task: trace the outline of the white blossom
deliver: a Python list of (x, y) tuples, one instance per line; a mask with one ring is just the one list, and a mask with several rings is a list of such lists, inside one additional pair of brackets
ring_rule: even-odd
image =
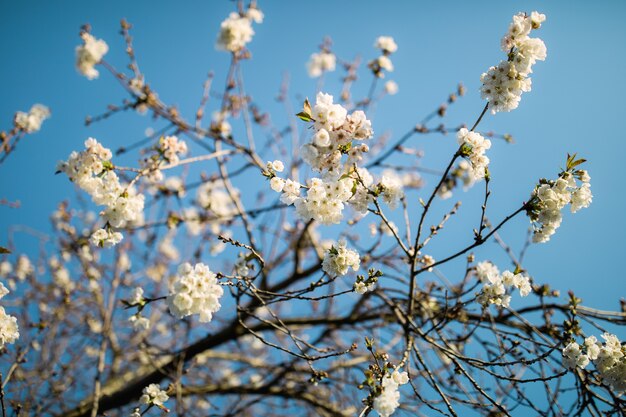
[(330, 72), (335, 70), (336, 64), (336, 57), (333, 53), (325, 51), (320, 51), (322, 52), (312, 54), (306, 66), (307, 66), (308, 75), (313, 78), (319, 77), (325, 72)]
[(400, 200), (404, 195), (402, 178), (393, 170), (385, 170), (378, 185), (382, 191), (382, 199), (392, 210), (396, 208)]
[(87, 32), (81, 34), (84, 43), (76, 48), (76, 66), (79, 72), (90, 80), (98, 78), (99, 74), (98, 70), (95, 69), (95, 65), (99, 63), (104, 55), (108, 52), (108, 46), (105, 41), (101, 39), (97, 39)]
[(143, 389), (142, 394), (139, 401), (144, 404), (162, 406), (169, 398), (166, 391), (162, 390), (158, 384), (151, 384)]
[(186, 154), (188, 149), (186, 143), (175, 136), (168, 136), (164, 137), (161, 137), (158, 144), (158, 150), (169, 163), (174, 164), (178, 163), (180, 155)]
[(17, 260), (15, 268), (15, 275), (20, 281), (24, 281), (28, 277), (34, 275), (34, 267), (31, 262), (27, 255), (20, 255)]
[(147, 330), (150, 328), (150, 324), (151, 324), (149, 319), (140, 315), (139, 313), (136, 314), (131, 316), (128, 320), (129, 322), (133, 324), (133, 326), (134, 330), (138, 331), (143, 330)]
[(375, 48), (380, 49), (384, 52), (392, 53), (396, 52), (398, 47), (393, 38), (394, 37), (386, 36), (381, 36), (376, 39), (376, 41), (374, 45)]
[[(110, 161), (112, 155), (110, 150), (104, 147), (93, 138), (89, 138), (85, 143), (85, 150), (80, 152), (72, 152), (67, 161), (59, 162), (58, 169), (68, 175), (69, 179), (90, 195), (95, 204), (105, 206), (101, 214), (106, 222), (114, 228), (121, 228), (131, 224), (138, 224), (142, 222), (143, 218), (144, 198), (143, 194), (138, 194), (133, 187), (126, 186), (121, 183), (116, 173), (111, 169), (112, 165)], [(105, 239), (104, 233), (98, 231), (95, 238), (91, 237), (94, 244), (103, 246), (118, 243), (121, 238), (113, 233)]]
[(388, 80), (384, 85), (385, 92), (390, 95), (396, 95), (399, 89), (398, 85), (395, 81), (391, 80)]
[(626, 393), (626, 350), (616, 335), (607, 332), (602, 335), (605, 343), (600, 343), (595, 336), (590, 336), (585, 339), (582, 346), (572, 340), (563, 350), (563, 364), (566, 368), (574, 370), (578, 368), (583, 369), (591, 362), (595, 367), (602, 382), (611, 388), (618, 396)]
[(254, 30), (252, 28), (252, 19), (259, 16), (257, 12), (253, 12), (252, 15), (242, 16), (238, 13), (232, 12), (221, 24), (221, 26), (216, 45), (216, 49), (225, 51), (236, 52), (244, 48), (246, 44), (250, 42), (254, 34)]
[(218, 282), (216, 274), (210, 271), (209, 267), (204, 264), (199, 263), (192, 267), (189, 263), (185, 263), (180, 266), (172, 289), (167, 299), (170, 312), (176, 317), (181, 318), (197, 313), (200, 317), (200, 322), (210, 322), (213, 314), (219, 310), (221, 306), (219, 300), (223, 294), (223, 288)]
[(109, 229), (99, 229), (93, 233), (90, 238), (93, 245), (105, 248), (109, 248), (118, 244), (123, 239), (123, 235), (119, 232), (115, 232)]
[(325, 252), (322, 264), (322, 268), (328, 275), (333, 277), (346, 275), (351, 267), (355, 272), (360, 268), (360, 257), (357, 251), (353, 250), (347, 249), (345, 240), (340, 240), (335, 248), (334, 244), (329, 250)]
[(19, 111), (15, 113), (14, 122), (15, 126), (27, 133), (33, 133), (39, 131), (43, 122), (50, 117), (51, 113), (49, 108), (41, 104), (34, 104), (28, 112), (23, 112)]
[(461, 128), (457, 134), (457, 141), (462, 147), (463, 156), (467, 156), (471, 164), (471, 168), (469, 172), (472, 181), (476, 181), (485, 177), (489, 162), (489, 158), (485, 154), (486, 150), (490, 149), (491, 145), (491, 141), (483, 137), (479, 133), (470, 131), (465, 128)]
[(523, 92), (529, 92), (531, 88), (531, 80), (528, 76), (532, 71), (532, 66), (539, 60), (544, 61), (547, 55), (545, 44), (540, 38), (529, 38), (531, 30), (539, 28), (545, 19), (545, 15), (534, 12), (529, 16), (522, 13), (515, 15), (507, 33), (501, 41), (503, 51), (508, 54), (508, 61), (502, 61), (496, 66), (491, 67), (488, 71), (481, 76), (481, 96), (489, 102), (489, 108), (493, 114), (502, 111), (510, 111), (518, 107)]
[[(16, 318), (10, 315), (6, 314), (4, 307), (0, 306), (0, 348), (3, 348), (5, 344), (9, 343), (13, 344), (19, 337), (19, 330)], [(9, 293), (9, 290), (5, 287), (3, 283), (0, 283), (0, 299)]]
[(270, 186), (273, 191), (278, 192), (282, 192), (284, 188), (285, 184), (285, 180), (279, 177), (273, 177), (270, 181)]
[(552, 181), (543, 180), (534, 190), (532, 194), (534, 202), (528, 212), (531, 222), (535, 224), (534, 227), (533, 242), (540, 243), (548, 241), (552, 235), (556, 232), (562, 221), (561, 211), (567, 204), (571, 204), (571, 211), (574, 213), (581, 209), (589, 206), (592, 201), (592, 195), (589, 182), (589, 175), (584, 171), (575, 175), (588, 181), (582, 183), (580, 187), (577, 186), (574, 174), (566, 171), (562, 173), (556, 180)]
[(503, 307), (507, 307), (510, 305), (511, 295), (507, 290), (511, 288), (515, 288), (519, 290), (520, 296), (525, 297), (532, 291), (529, 278), (521, 273), (516, 274), (510, 271), (505, 271), (501, 274), (496, 266), (488, 261), (484, 261), (477, 264), (475, 269), (477, 278), (483, 283), (483, 287), (477, 295), (477, 302), (486, 307), (492, 304)]
[(400, 404), (399, 401), (400, 399), (399, 386), (408, 383), (408, 376), (406, 372), (399, 372), (398, 370), (394, 370), (394, 372), (390, 375), (383, 377), (381, 394), (374, 398), (373, 405), (374, 410), (378, 413), (380, 417), (388, 417), (393, 414)]

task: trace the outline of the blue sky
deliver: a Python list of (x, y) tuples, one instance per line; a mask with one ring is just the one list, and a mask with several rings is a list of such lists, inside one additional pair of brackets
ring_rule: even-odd
[[(372, 46), (377, 35), (393, 35), (400, 48), (392, 57), (396, 70), (388, 77), (400, 85), (399, 95), (385, 98), (377, 107), (373, 122), (376, 133), (390, 132), (396, 139), (446, 98), (460, 80), (467, 86), (467, 95), (450, 109), (447, 124), (472, 123), (484, 105), (478, 92), (480, 74), (504, 57), (498, 44), (514, 12), (539, 10), (549, 17), (538, 34), (548, 46), (548, 59), (535, 65), (533, 91), (524, 95), (520, 107), (509, 114), (487, 115), (480, 129), (512, 134), (517, 141), (513, 146), (496, 141), (490, 151), (493, 193), (488, 215), (495, 222), (518, 207), (540, 177), (554, 177), (563, 165), (567, 152), (576, 152), (587, 158), (594, 196), (593, 206), (573, 216), (566, 215), (562, 226), (548, 244), (531, 246), (524, 265), (537, 280), (563, 290), (574, 289), (591, 307), (618, 309), (618, 296), (626, 293), (620, 260), (625, 248), (626, 219), (621, 213), (625, 202), (620, 171), (624, 138), (620, 124), (626, 109), (623, 98), (626, 94), (623, 15), (626, 10), (625, 2), (554, 1), (550, 2), (379, 2), (370, 1), (316, 2), (314, 7), (303, 2), (259, 1), (267, 19), (255, 28), (256, 34), (250, 46), (254, 58), (243, 66), (247, 90), (280, 127), (287, 120), (274, 99), (285, 71), (291, 76), (292, 98), (315, 95), (316, 82), (306, 75), (305, 62), (326, 34), (333, 38), (336, 55), (349, 59), (360, 53), (366, 60), (376, 56)], [(190, 120), (193, 116), (207, 71), (215, 71), (217, 84), (223, 83), (229, 57), (213, 48), (219, 24), (234, 7), (231, 1), (199, 1), (17, 2), (0, 2), (0, 52), (3, 64), (0, 68), (0, 128), (9, 129), (15, 110), (26, 110), (36, 102), (47, 104), (54, 114), (39, 133), (25, 139), (0, 170), (0, 197), (22, 202), (19, 210), (0, 205), (0, 245), (7, 240), (11, 225), (23, 225), (45, 232), (49, 230), (48, 216), (62, 199), (75, 199), (74, 188), (64, 176), (53, 176), (56, 162), (81, 147), (84, 140), (91, 135), (113, 149), (142, 138), (147, 127), (157, 127), (148, 116), (125, 114), (85, 128), (84, 117), (102, 112), (108, 104), (119, 103), (125, 96), (113, 78), (103, 73), (99, 80), (88, 81), (74, 70), (74, 52), (81, 24), (90, 23), (96, 36), (105, 39), (111, 48), (106, 60), (120, 68), (125, 64), (124, 45), (118, 33), (120, 19), (125, 16), (132, 24), (139, 64), (147, 79), (165, 102), (177, 105)], [(432, 244), (433, 255), (445, 254), (471, 240), (481, 199), (480, 186), (450, 201), (436, 202), (437, 214), (450, 207), (457, 198), (464, 200), (463, 211), (449, 227), (450, 238)], [(410, 142), (426, 151), (424, 166), (441, 169), (455, 148), (454, 138), (431, 135)], [(507, 226), (502, 235), (515, 248), (522, 246), (528, 221), (521, 217)], [(34, 239), (20, 232), (15, 238), (16, 251), (34, 251)], [(476, 255), (506, 262), (493, 244), (486, 244)], [(340, 71), (328, 75), (325, 90), (338, 95)], [(363, 70), (357, 92), (369, 88), (369, 75)]]

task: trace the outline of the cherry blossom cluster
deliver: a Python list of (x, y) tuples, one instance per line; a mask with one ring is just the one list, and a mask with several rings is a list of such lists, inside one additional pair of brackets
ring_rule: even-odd
[(113, 247), (119, 243), (123, 240), (123, 235), (120, 233), (109, 228), (107, 229), (98, 229), (91, 235), (90, 239), (93, 245), (100, 247), (107, 248)]
[[(343, 217), (344, 203), (348, 201), (352, 195), (352, 188), (354, 181), (348, 178), (345, 179), (325, 181), (318, 178), (314, 178), (310, 180), (307, 192), (306, 197), (297, 197), (294, 201), (294, 205), (298, 216), (302, 219), (306, 221), (314, 219), (326, 225), (333, 224), (339, 224)], [(290, 194), (290, 189), (286, 186), (287, 191), (283, 195), (291, 196), (296, 194)]]
[(506, 292), (510, 288), (515, 288), (519, 289), (520, 295), (523, 297), (527, 296), (532, 290), (529, 278), (521, 273), (514, 273), (508, 270), (500, 274), (499, 270), (495, 265), (488, 261), (484, 261), (477, 264), (476, 269), (476, 274), (479, 280), (483, 283), (483, 287), (481, 291), (477, 296), (477, 301), (482, 305), (486, 307), (492, 304), (503, 307), (509, 307), (511, 298), (511, 294)]
[(262, 23), (264, 16), (260, 10), (254, 7), (250, 6), (246, 12), (241, 14), (233, 12), (221, 23), (220, 30), (216, 44), (216, 48), (223, 51), (236, 52), (240, 51), (244, 48), (246, 44), (250, 42), (255, 32), (252, 27), (252, 22)]
[(337, 246), (333, 245), (330, 249), (325, 252), (322, 264), (322, 270), (332, 277), (345, 276), (348, 272), (351, 267), (356, 272), (360, 266), (360, 256), (358, 252), (347, 248), (347, 244), (345, 240), (341, 240), (337, 242)]
[(371, 268), (368, 271), (368, 278), (362, 275), (358, 275), (354, 284), (354, 291), (358, 294), (364, 294), (369, 291), (373, 291), (378, 280), (383, 275), (382, 271)]
[[(122, 184), (117, 175), (112, 169), (112, 165), (110, 161), (112, 155), (110, 150), (104, 147), (93, 138), (89, 138), (85, 143), (85, 150), (80, 152), (72, 152), (67, 161), (59, 163), (58, 170), (68, 175), (69, 179), (90, 195), (95, 204), (105, 206), (101, 214), (109, 227), (122, 228), (128, 225), (141, 222), (143, 218), (144, 196), (136, 193), (134, 187)], [(118, 243), (121, 239), (119, 235), (103, 229), (96, 231), (92, 240), (100, 246), (112, 246)]]
[(331, 72), (335, 70), (336, 66), (336, 56), (330, 51), (325, 48), (318, 53), (313, 53), (310, 58), (306, 66), (308, 74), (311, 78), (317, 78), (321, 76), (326, 72)]
[(400, 398), (399, 387), (409, 382), (407, 372), (400, 372), (396, 369), (390, 374), (385, 375), (382, 380), (382, 389), (381, 394), (374, 398), (373, 405), (373, 409), (378, 413), (380, 417), (388, 417), (393, 414), (400, 404), (399, 402)]
[[(185, 141), (179, 139), (175, 136), (168, 136), (160, 138), (157, 144), (153, 147), (154, 153), (143, 158), (139, 161), (145, 177), (147, 181), (154, 185), (163, 181), (164, 176), (160, 166), (166, 163), (175, 165), (179, 162), (180, 156), (186, 154), (188, 149)], [(168, 179), (171, 183), (162, 185), (167, 189), (175, 189), (184, 191), (182, 184), (182, 180), (178, 179)], [(171, 184), (175, 181), (179, 182), (175, 184)]]
[(342, 105), (333, 103), (333, 96), (321, 92), (317, 94), (315, 106), (310, 109), (306, 101), (305, 106), (305, 112), (314, 123), (315, 133), (311, 142), (302, 146), (301, 153), (305, 162), (311, 166), (314, 171), (333, 174), (338, 177), (341, 173), (342, 161), (342, 155), (347, 153), (350, 162), (357, 162), (362, 159), (362, 154), (369, 151), (368, 145), (355, 143), (352, 141), (361, 141), (369, 139), (373, 136), (372, 124), (363, 111), (357, 110), (348, 115), (347, 111)]
[(192, 267), (189, 263), (185, 263), (180, 266), (172, 289), (167, 299), (170, 312), (176, 317), (181, 318), (194, 314), (198, 314), (200, 322), (210, 322), (214, 313), (218, 311), (221, 306), (219, 301), (223, 293), (223, 288), (218, 282), (216, 274), (210, 271), (209, 267), (203, 263), (199, 263)]
[(381, 50), (381, 55), (368, 63), (368, 66), (373, 72), (376, 77), (383, 78), (384, 76), (383, 70), (390, 72), (392, 72), (394, 68), (389, 56), (397, 50), (397, 45), (392, 37), (388, 36), (379, 36), (375, 42), (374, 47)]
[[(378, 183), (374, 186), (374, 178), (366, 168), (355, 168), (356, 164), (362, 160), (364, 153), (370, 151), (366, 144), (354, 142), (370, 139), (373, 135), (371, 124), (363, 111), (358, 110), (349, 115), (345, 107), (334, 103), (331, 95), (319, 93), (314, 107), (305, 102), (304, 111), (298, 114), (301, 119), (312, 123), (315, 131), (311, 142), (301, 146), (301, 157), (313, 170), (322, 173), (321, 178), (311, 178), (305, 186), (294, 180), (275, 177), (277, 171), (269, 169), (263, 172), (270, 180), (270, 186), (274, 191), (282, 193), (281, 200), (284, 204), (295, 206), (297, 215), (304, 220), (314, 219), (324, 224), (338, 224), (343, 217), (344, 203), (349, 203), (356, 211), (365, 214), (369, 203), (378, 195), (393, 209), (404, 195), (403, 186), (405, 179), (392, 171), (385, 171)], [(306, 195), (301, 195), (302, 189), (306, 189)], [(348, 155), (344, 163), (342, 155)]]
[(578, 368), (585, 369), (590, 362), (593, 363), (603, 383), (609, 386), (619, 395), (626, 393), (626, 348), (620, 341), (616, 335), (605, 332), (602, 336), (604, 343), (600, 343), (595, 336), (586, 337), (582, 346), (572, 340), (563, 350), (563, 363), (565, 367), (574, 370)]
[(532, 67), (538, 60), (542, 61), (546, 59), (547, 54), (545, 45), (541, 39), (528, 37), (532, 30), (539, 29), (546, 16), (535, 11), (529, 15), (522, 13), (515, 15), (507, 33), (501, 41), (503, 51), (508, 54), (508, 59), (491, 68), (481, 76), (481, 96), (488, 101), (490, 110), (494, 114), (501, 111), (510, 111), (518, 107), (523, 92), (529, 92), (531, 88), (531, 80), (529, 76), (532, 71)]
[[(20, 281), (24, 281), (28, 277), (33, 275), (35, 271), (32, 263), (29, 258), (25, 255), (20, 255), (17, 259), (15, 263), (15, 270), (11, 263), (7, 260), (0, 262), (0, 278), (8, 278), (11, 274)], [(9, 286), (13, 289), (15, 283), (13, 279), (8, 279)]]
[(81, 36), (83, 40), (83, 44), (76, 47), (76, 66), (79, 72), (90, 80), (98, 78), (99, 74), (99, 71), (95, 69), (95, 65), (99, 63), (108, 51), (108, 46), (105, 41), (101, 39), (97, 39), (89, 33), (83, 32)]
[(485, 154), (486, 150), (490, 149), (491, 145), (491, 141), (485, 138), (477, 132), (470, 131), (465, 128), (461, 128), (457, 134), (457, 140), (459, 145), (461, 145), (461, 152), (463, 156), (467, 157), (471, 165), (469, 172), (469, 176), (472, 182), (479, 180), (485, 177), (488, 169), (489, 159)]
[[(575, 166), (585, 161), (583, 160), (574, 161), (574, 157), (568, 157), (568, 167), (555, 181), (542, 179), (533, 191), (531, 200), (527, 213), (534, 226), (533, 243), (547, 242), (561, 224), (562, 218), (561, 210), (569, 203), (572, 214), (583, 208), (587, 208), (591, 204), (593, 196), (590, 187), (590, 177), (586, 170), (574, 170)], [(581, 185), (577, 185), (576, 178), (580, 181)]]
[(200, 186), (196, 194), (196, 200), (199, 206), (207, 210), (211, 211), (213, 215), (223, 221), (231, 219), (237, 212), (234, 204), (222, 180), (218, 181), (209, 181)]
[(150, 320), (147, 318), (142, 316), (141, 312), (148, 301), (143, 297), (144, 291), (142, 287), (136, 287), (132, 292), (130, 298), (124, 302), (129, 307), (137, 307), (137, 312), (131, 316), (128, 320), (133, 326), (134, 330), (146, 330), (150, 328)]
[(187, 146), (185, 141), (179, 139), (175, 136), (167, 136), (165, 137), (161, 137), (158, 143), (158, 151), (169, 163), (174, 164), (179, 163), (179, 156), (187, 153)]
[(383, 200), (392, 210), (396, 208), (399, 201), (404, 195), (403, 184), (404, 186), (404, 178), (399, 175), (395, 170), (384, 170), (382, 176), (378, 184), (378, 188)]
[(43, 122), (50, 117), (51, 113), (49, 108), (41, 104), (34, 104), (28, 112), (24, 112), (20, 111), (16, 112), (14, 119), (14, 125), (19, 129), (27, 133), (33, 133), (39, 131)]
[(162, 390), (158, 384), (151, 384), (143, 389), (142, 394), (139, 401), (143, 404), (162, 406), (169, 398), (166, 391)]
[[(0, 349), (4, 347), (8, 343), (14, 344), (19, 337), (19, 330), (16, 318), (10, 315), (6, 314), (4, 307), (0, 306)], [(0, 299), (9, 293), (9, 290), (5, 287), (3, 283), (0, 283)]]

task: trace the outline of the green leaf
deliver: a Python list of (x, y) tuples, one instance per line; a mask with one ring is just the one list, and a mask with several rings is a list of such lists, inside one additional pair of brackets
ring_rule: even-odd
[(311, 122), (315, 120), (307, 113), (303, 111), (304, 112), (297, 113), (296, 116), (302, 120), (306, 122)]
[(11, 254), (12, 252), (8, 249), (4, 247), (0, 246), (0, 254)]

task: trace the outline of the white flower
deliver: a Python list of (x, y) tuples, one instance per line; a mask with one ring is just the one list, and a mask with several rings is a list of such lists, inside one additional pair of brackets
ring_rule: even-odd
[(223, 288), (218, 282), (216, 274), (210, 271), (209, 267), (201, 263), (197, 263), (193, 268), (190, 264), (186, 263), (179, 267), (178, 273), (172, 289), (167, 299), (170, 312), (178, 318), (182, 318), (194, 314), (200, 314), (200, 322), (210, 322), (213, 314), (219, 310), (221, 306), (219, 300), (223, 294)]
[(79, 72), (91, 80), (99, 77), (99, 72), (95, 69), (95, 65), (99, 63), (104, 55), (108, 52), (108, 46), (104, 40), (94, 38), (90, 33), (82, 33), (81, 36), (84, 43), (76, 48), (76, 65)]
[(266, 168), (270, 171), (278, 172), (282, 172), (284, 169), (284, 164), (282, 161), (278, 160), (274, 160), (272, 163), (272, 161), (268, 161), (266, 165)]
[(141, 316), (139, 313), (132, 316), (127, 320), (133, 324), (133, 326), (134, 330), (138, 331), (143, 330), (148, 330), (150, 327), (150, 321), (148, 318)]
[(541, 27), (541, 23), (543, 23), (546, 19), (546, 18), (545, 14), (542, 14), (536, 11), (533, 11), (530, 16), (532, 27), (534, 29), (538, 29)]
[[(196, 199), (198, 203), (201, 207), (211, 211), (215, 216), (223, 221), (227, 221), (237, 214), (237, 209), (224, 184), (222, 181), (214, 181), (202, 184), (197, 190)], [(239, 191), (233, 190), (237, 193)]]
[(160, 389), (160, 386), (157, 384), (151, 384), (143, 389), (143, 394), (140, 398), (140, 403), (152, 405), (162, 406), (169, 398), (166, 391)]
[(384, 52), (392, 53), (396, 52), (397, 49), (397, 45), (394, 40), (393, 37), (387, 36), (381, 36), (376, 39), (376, 41), (374, 45), (375, 48), (380, 49)]
[(385, 170), (378, 185), (382, 190), (382, 196), (383, 200), (392, 210), (396, 208), (398, 203), (404, 195), (402, 178), (393, 170)]
[(158, 144), (158, 150), (169, 163), (174, 164), (179, 163), (179, 156), (187, 153), (187, 146), (185, 142), (179, 139), (175, 136), (167, 136), (165, 137), (161, 137)]
[[(3, 348), (6, 343), (10, 343), (13, 344), (19, 337), (19, 329), (17, 323), (17, 319), (12, 316), (7, 314), (2, 306), (0, 306), (0, 349)], [(0, 283), (0, 299), (9, 293), (9, 290), (5, 287), (3, 283)]]
[(600, 352), (601, 344), (600, 344), (595, 336), (592, 336), (585, 338), (584, 344), (587, 350), (587, 354), (591, 360), (596, 360), (598, 357)]
[(512, 296), (506, 291), (511, 288), (515, 288), (519, 289), (521, 297), (526, 297), (532, 290), (529, 278), (520, 273), (515, 274), (510, 271), (505, 271), (501, 274), (496, 266), (488, 261), (483, 261), (476, 265), (476, 274), (479, 280), (484, 284), (482, 290), (477, 296), (477, 302), (486, 307), (493, 304), (503, 307), (508, 307)]
[(485, 177), (489, 162), (489, 158), (484, 155), (486, 150), (490, 149), (491, 145), (491, 141), (483, 137), (478, 133), (470, 131), (465, 128), (461, 128), (457, 134), (457, 142), (463, 146), (463, 152), (468, 158), (471, 164), (471, 169), (469, 173), (471, 181), (476, 181)]
[(284, 188), (285, 184), (285, 180), (279, 177), (273, 177), (270, 181), (270, 186), (273, 191), (278, 192), (282, 192)]
[(486, 283), (494, 283), (498, 281), (500, 273), (498, 268), (492, 263), (488, 261), (483, 261), (478, 263), (476, 267), (476, 272), (477, 276), (481, 282)]
[(388, 417), (393, 414), (399, 405), (400, 395), (399, 390), (399, 386), (408, 383), (408, 376), (406, 372), (400, 372), (396, 369), (391, 375), (387, 375), (383, 378), (382, 385), (382, 391), (379, 396), (375, 397), (373, 403), (373, 407), (380, 417)]
[(319, 147), (326, 147), (330, 146), (331, 143), (330, 136), (327, 130), (322, 128), (322, 129), (318, 130), (314, 136), (313, 141), (314, 144)]
[(290, 204), (289, 200), (295, 205), (297, 215), (304, 220), (314, 219), (324, 224), (338, 224), (343, 217), (344, 204), (352, 195), (353, 180), (349, 178), (325, 181), (318, 178), (314, 178), (310, 180), (310, 185), (305, 198), (299, 197), (292, 198), (293, 194), (288, 193), (286, 184), (281, 199), (285, 204)]
[(174, 261), (178, 261), (180, 256), (179, 252), (174, 244), (173, 239), (173, 235), (169, 234), (163, 238), (159, 244), (157, 248), (159, 254), (163, 256), (163, 259)]
[(263, 22), (264, 16), (263, 12), (258, 9), (255, 7), (250, 7), (247, 11), (245, 16), (252, 20), (256, 23), (259, 24)]
[(536, 201), (532, 208), (528, 213), (532, 223), (537, 223), (534, 227), (533, 242), (537, 243), (548, 241), (552, 235), (560, 225), (562, 220), (561, 210), (568, 204), (571, 204), (571, 211), (574, 213), (581, 209), (589, 206), (592, 201), (592, 194), (590, 189), (589, 176), (585, 170), (579, 176), (582, 182), (581, 186), (577, 187), (575, 176), (569, 172), (563, 172), (557, 180), (553, 181), (544, 181), (534, 189), (532, 196)]
[[(251, 19), (247, 16), (242, 16), (237, 13), (233, 12), (221, 23), (221, 26), (216, 45), (216, 49), (233, 52), (236, 52), (244, 48), (246, 44), (250, 42), (254, 34), (254, 30), (252, 28)], [(253, 11), (252, 17), (257, 17)]]
[(333, 277), (346, 275), (351, 267), (355, 271), (359, 270), (360, 262), (360, 257), (357, 251), (347, 249), (345, 239), (338, 242), (337, 247), (333, 246), (329, 250), (325, 252), (322, 264), (322, 268), (328, 275)]
[(361, 295), (367, 293), (365, 292), (371, 291), (375, 288), (373, 283), (369, 284), (367, 284), (364, 282), (355, 282), (354, 287), (355, 292)]
[(503, 51), (507, 53), (509, 60), (501, 61), (499, 65), (491, 68), (481, 76), (481, 96), (489, 102), (489, 108), (493, 114), (500, 111), (510, 111), (518, 107), (523, 92), (531, 91), (531, 80), (527, 77), (532, 71), (532, 66), (539, 60), (544, 61), (547, 55), (545, 44), (541, 39), (528, 37), (531, 30), (539, 28), (545, 19), (545, 15), (534, 12), (529, 16), (522, 13), (515, 15), (507, 33), (501, 41)]
[[(71, 181), (75, 183), (90, 195), (95, 204), (106, 206), (101, 214), (106, 222), (111, 226), (117, 228), (125, 227), (130, 224), (140, 224), (143, 218), (144, 196), (136, 193), (135, 188), (122, 185), (115, 172), (111, 170), (112, 165), (110, 161), (112, 155), (110, 150), (104, 147), (93, 138), (89, 138), (85, 143), (85, 150), (79, 153), (73, 152), (66, 161), (59, 163), (58, 167), (59, 171), (66, 173)], [(104, 246), (111, 246), (121, 241), (121, 235), (109, 232), (107, 238), (103, 232), (98, 231), (92, 239), (93, 244)]]
[(373, 132), (370, 119), (369, 121), (365, 114), (362, 110), (357, 110), (352, 113), (346, 118), (346, 122), (343, 128), (350, 133), (353, 138), (357, 140), (363, 140), (371, 138), (373, 136)]
[(0, 282), (0, 299), (2, 298), (10, 292), (2, 282)]
[(93, 245), (105, 248), (109, 248), (116, 245), (122, 241), (123, 237), (121, 233), (110, 230), (103, 229), (99, 229), (93, 233), (90, 239)]
[(5, 261), (0, 262), (0, 278), (4, 278), (8, 276), (13, 270), (13, 266), (10, 262), (5, 260)]
[[(290, 205), (294, 203), (300, 194), (301, 184), (290, 179), (288, 179), (282, 184), (282, 188), (281, 190), (283, 193), (281, 197), (281, 202), (284, 204)], [(277, 184), (277, 188), (279, 187)]]
[(593, 196), (591, 192), (589, 182), (585, 182), (577, 189), (572, 193), (571, 200), (571, 212), (575, 213), (582, 208), (587, 208), (591, 204)]
[(126, 196), (119, 196), (101, 213), (111, 226), (118, 228), (125, 227), (131, 223), (138, 223), (141, 218), (142, 218), (144, 205), (144, 195), (140, 194), (138, 195), (134, 194), (134, 189), (130, 189)]
[(377, 65), (378, 67), (379, 68), (387, 71), (392, 72), (394, 69), (393, 65), (389, 57), (385, 55), (383, 55), (379, 57), (374, 61), (374, 65)]
[(17, 323), (17, 319), (12, 316), (7, 314), (2, 306), (0, 306), (0, 348), (4, 347), (5, 344), (9, 343), (13, 344), (19, 337), (19, 329)]
[(312, 54), (309, 61), (306, 66), (307, 66), (308, 75), (313, 78), (319, 77), (325, 72), (334, 71), (336, 66), (336, 56), (330, 52), (323, 51), (321, 52)]
[(29, 258), (25, 255), (20, 255), (17, 260), (15, 268), (15, 275), (20, 281), (24, 281), (28, 277), (34, 275), (34, 268)]
[(19, 111), (15, 113), (14, 122), (15, 126), (27, 133), (33, 133), (40, 130), (43, 121), (49, 118), (51, 114), (49, 108), (41, 104), (36, 104), (31, 107), (28, 113)]
[(384, 86), (385, 92), (390, 95), (394, 95), (397, 94), (399, 87), (398, 89), (398, 84), (394, 81), (392, 80), (390, 80), (386, 82)]
[(344, 124), (347, 114), (347, 110), (339, 104), (333, 104), (333, 95), (326, 94), (321, 92), (316, 95), (316, 103), (312, 110), (315, 121), (315, 128), (319, 130), (323, 128), (329, 131), (340, 127)]
[(144, 290), (140, 287), (136, 287), (131, 294), (131, 296), (128, 302), (131, 305), (139, 305), (143, 302), (144, 298), (143, 296), (144, 292)]

